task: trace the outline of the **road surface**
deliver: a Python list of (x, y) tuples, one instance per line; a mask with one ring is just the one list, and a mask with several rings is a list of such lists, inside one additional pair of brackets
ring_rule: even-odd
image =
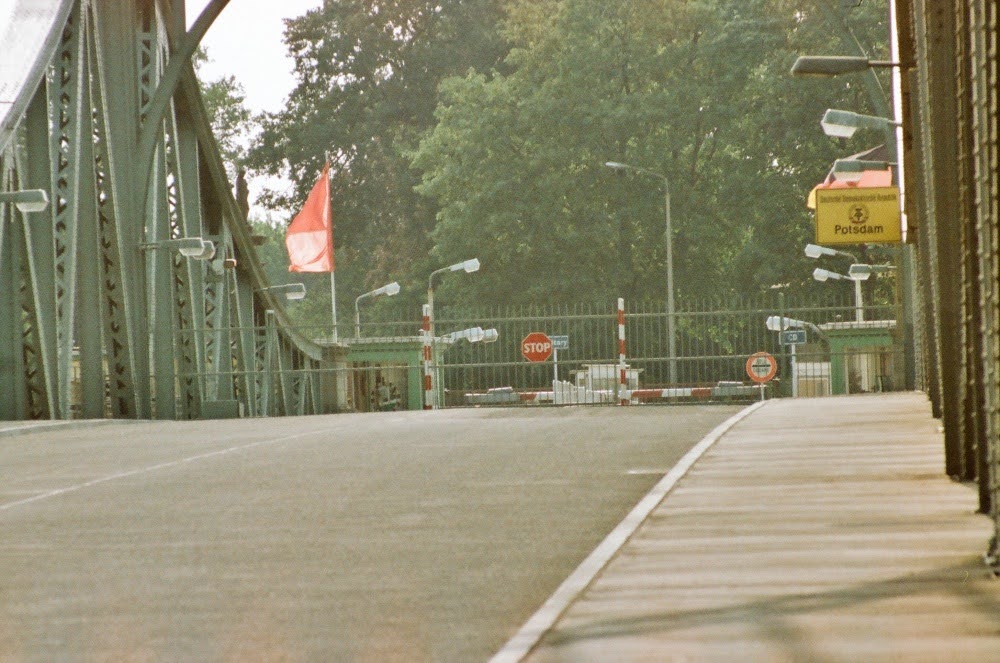
[(0, 439), (0, 660), (96, 660), (485, 661), (502, 645), (676, 461), (708, 431), (740, 409), (733, 406), (649, 407), (622, 408), (476, 409), (226, 421), (122, 423), (52, 430)]

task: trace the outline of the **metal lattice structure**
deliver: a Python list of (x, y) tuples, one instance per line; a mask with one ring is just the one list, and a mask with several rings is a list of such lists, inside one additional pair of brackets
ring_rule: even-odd
[[(978, 481), (981, 511), (991, 515), (1000, 533), (1000, 288), (998, 190), (998, 7), (995, 0), (896, 0), (896, 26), (900, 41), (899, 63), (902, 73), (904, 159), (907, 175), (907, 210), (917, 251), (917, 276), (922, 295), (919, 300), (925, 342), (927, 387), (935, 414), (943, 419), (947, 473), (955, 478)], [(995, 539), (988, 557), (994, 565), (1000, 564), (1000, 552)]]
[[(323, 348), (292, 331), (256, 257), (250, 228), (233, 198), (190, 62), (191, 54), (227, 1), (213, 0), (188, 31), (182, 4), (171, 0), (15, 0), (8, 25), (0, 24), (5, 56), (0, 64), (0, 391), (0, 419), (93, 418), (192, 418), (214, 416), (300, 414), (324, 411), (315, 384), (324, 362)], [(44, 211), (26, 211), (15, 200), (44, 190), (50, 203)], [(275, 381), (287, 365), (311, 369)]]
[[(226, 414), (269, 415), (323, 411), (324, 348), (292, 331), (257, 262), (248, 225), (232, 196), (189, 61), (197, 44), (228, 0), (212, 0), (189, 31), (178, 0), (16, 0), (0, 28), (0, 258), (0, 418), (138, 417), (187, 418)], [(998, 6), (995, 0), (893, 0), (898, 39), (906, 204), (913, 258), (916, 365), (911, 368), (945, 426), (946, 472), (956, 478), (977, 480), (981, 507), (1000, 526), (1000, 221), (998, 214)], [(199, 237), (215, 247), (192, 260), (174, 249)], [(41, 191), (51, 204), (42, 212), (22, 204)], [(994, 542), (989, 559), (1000, 565), (1000, 550)]]

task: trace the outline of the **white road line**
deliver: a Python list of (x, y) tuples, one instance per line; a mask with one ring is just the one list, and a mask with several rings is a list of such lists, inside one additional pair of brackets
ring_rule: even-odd
[(593, 581), (632, 536), (673, 487), (691, 468), (700, 457), (737, 423), (764, 405), (765, 401), (749, 406), (724, 422), (710, 432), (681, 459), (556, 590), (541, 607), (502, 648), (490, 659), (490, 663), (518, 663), (525, 658), (577, 598)]
[(319, 433), (328, 432), (327, 428), (270, 439), (245, 444), (195, 455), (189, 457), (105, 476), (81, 483), (54, 489), (21, 500), (0, 504), (0, 512), (7, 511), (20, 506), (79, 491), (94, 486), (120, 479), (133, 477), (213, 457), (220, 456), (261, 446), (283, 442)]

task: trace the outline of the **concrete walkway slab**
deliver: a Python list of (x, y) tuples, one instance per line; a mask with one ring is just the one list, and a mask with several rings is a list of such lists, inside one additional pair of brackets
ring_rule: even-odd
[(590, 586), (575, 600), (527, 659), (533, 663), (631, 661), (1000, 661), (1000, 585), (981, 560), (993, 531), (990, 519), (978, 513), (975, 489), (949, 480), (944, 473), (943, 440), (924, 394), (908, 393), (817, 399), (774, 400), (740, 421), (697, 461)]

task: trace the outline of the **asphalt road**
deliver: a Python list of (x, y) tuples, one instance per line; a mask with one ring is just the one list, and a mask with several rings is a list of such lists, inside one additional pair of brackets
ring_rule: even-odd
[(732, 406), (456, 410), (206, 422), (116, 423), (0, 438), (0, 660), (285, 661), (487, 661), (676, 461), (708, 431), (740, 409)]

